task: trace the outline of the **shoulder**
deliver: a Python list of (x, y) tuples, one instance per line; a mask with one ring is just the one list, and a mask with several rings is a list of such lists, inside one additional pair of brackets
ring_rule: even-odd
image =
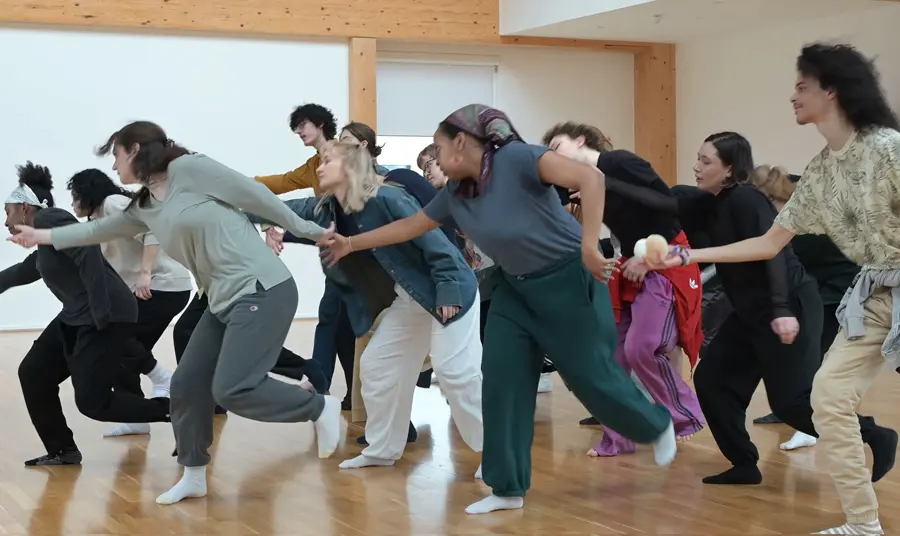
[(889, 159), (895, 162), (900, 161), (900, 132), (889, 128), (877, 128), (860, 135), (860, 141), (862, 145), (872, 150), (874, 154), (886, 159)]
[(396, 184), (385, 183), (378, 187), (375, 198), (389, 200), (396, 200), (405, 198), (409, 196), (406, 192), (402, 185)]
[(734, 187), (732, 193), (728, 196), (727, 203), (733, 208), (750, 208), (755, 209), (761, 207), (768, 207), (774, 209), (774, 207), (769, 199), (761, 192), (756, 188), (750, 185), (745, 184), (741, 184)]
[(495, 154), (495, 160), (500, 162), (511, 161), (536, 161), (547, 152), (550, 151), (548, 147), (530, 144), (518, 141), (513, 141), (498, 149)]
[(605, 166), (611, 166), (611, 167), (636, 164), (650, 166), (649, 162), (632, 152), (619, 149), (621, 150), (614, 150), (601, 153), (601, 154), (598, 160), (598, 166), (602, 171)]
[(114, 194), (107, 197), (102, 204), (102, 211), (104, 215), (110, 215), (115, 213), (124, 211), (126, 207), (130, 204), (131, 200), (129, 197), (118, 194)]
[(384, 177), (388, 180), (404, 186), (413, 185), (420, 185), (424, 184), (430, 186), (424, 177), (412, 170), (403, 168), (397, 168), (399, 169), (390, 170)]
[(169, 163), (168, 170), (171, 173), (176, 173), (188, 170), (192, 170), (205, 167), (220, 165), (218, 162), (207, 156), (199, 153), (193, 153), (181, 156), (173, 160)]
[(40, 210), (35, 216), (35, 228), (50, 228), (79, 222), (74, 215), (63, 209), (53, 207)]

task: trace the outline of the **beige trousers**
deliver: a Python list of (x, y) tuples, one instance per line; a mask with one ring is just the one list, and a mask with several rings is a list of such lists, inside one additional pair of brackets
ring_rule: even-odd
[[(352, 385), (348, 385), (348, 389), (351, 389), (351, 402), (352, 406), (351, 415), (351, 422), (355, 423), (366, 422), (367, 418), (367, 414), (363, 399), (361, 392), (360, 367), (360, 359), (368, 344), (372, 336), (383, 318), (384, 312), (376, 318), (368, 332), (362, 336), (356, 339)], [(422, 368), (422, 372), (432, 368), (430, 356), (427, 356)]]
[(892, 304), (890, 289), (881, 288), (865, 303), (865, 336), (856, 340), (847, 340), (843, 329), (838, 334), (814, 380), (811, 398), (814, 425), (820, 437), (818, 444), (825, 454), (830, 472), (849, 523), (866, 523), (878, 519), (878, 504), (867, 463), (856, 412), (861, 398), (872, 385), (885, 363), (880, 349), (891, 326)]

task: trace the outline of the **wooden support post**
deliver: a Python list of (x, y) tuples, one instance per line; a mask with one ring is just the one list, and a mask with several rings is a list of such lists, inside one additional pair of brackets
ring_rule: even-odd
[(675, 45), (653, 43), (645, 49), (635, 53), (634, 66), (635, 85), (634, 90), (635, 97), (634, 108), (635, 152), (650, 162), (667, 184), (671, 186), (677, 184), (676, 109), (676, 88)]
[(349, 100), (350, 120), (365, 123), (377, 132), (377, 86), (376, 82), (377, 62), (376, 39), (372, 38), (351, 38), (349, 52)]

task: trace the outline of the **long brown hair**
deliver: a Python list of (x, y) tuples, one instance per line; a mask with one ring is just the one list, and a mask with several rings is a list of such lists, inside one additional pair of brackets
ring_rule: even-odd
[(94, 154), (101, 156), (112, 154), (117, 145), (129, 150), (136, 145), (140, 147), (131, 162), (131, 170), (142, 187), (125, 210), (132, 208), (135, 204), (142, 208), (148, 205), (150, 198), (150, 191), (148, 187), (149, 178), (154, 174), (166, 171), (170, 163), (177, 158), (191, 153), (187, 149), (174, 143), (160, 126), (152, 122), (146, 121), (135, 121), (110, 135), (106, 143), (96, 149)]

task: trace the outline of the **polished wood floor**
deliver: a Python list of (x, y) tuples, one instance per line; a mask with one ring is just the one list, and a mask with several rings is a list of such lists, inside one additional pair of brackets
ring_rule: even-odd
[[(169, 425), (154, 425), (151, 436), (103, 439), (101, 433), (108, 425), (88, 420), (76, 412), (68, 383), (60, 391), (67, 414), (85, 459), (82, 467), (25, 469), (21, 461), (42, 453), (23, 404), (16, 374), (17, 364), (35, 336), (31, 333), (0, 333), (0, 410), (3, 416), (0, 437), (0, 534), (61, 535), (141, 534), (156, 535), (425, 535), (752, 534), (805, 534), (843, 523), (838, 500), (824, 469), (823, 456), (814, 448), (787, 454), (777, 448), (792, 432), (782, 425), (752, 426), (750, 431), (761, 452), (764, 485), (753, 487), (711, 487), (700, 484), (701, 477), (727, 468), (707, 431), (681, 449), (676, 462), (668, 469), (655, 468), (648, 448), (618, 459), (589, 459), (584, 454), (601, 433), (576, 424), (586, 413), (556, 377), (554, 393), (539, 395), (533, 456), (534, 477), (524, 510), (467, 517), (463, 508), (490, 491), (472, 478), (480, 458), (467, 450), (449, 420), (449, 412), (437, 384), (429, 390), (417, 390), (413, 419), (419, 430), (419, 442), (410, 445), (397, 467), (339, 471), (338, 462), (361, 451), (354, 439), (364, 431), (355, 425), (346, 427), (346, 441), (332, 459), (318, 460), (310, 424), (261, 424), (232, 416), (219, 419), (208, 497), (165, 507), (156, 505), (153, 499), (176, 481), (181, 470), (170, 455), (174, 441)], [(885, 371), (863, 407), (886, 424), (900, 427), (900, 376)], [(900, 471), (896, 471), (877, 485), (884, 528), (900, 527)], [(313, 324), (297, 323), (287, 344), (307, 356), (311, 347)], [(161, 359), (174, 366), (170, 336), (166, 334), (157, 351)], [(762, 391), (753, 402), (752, 417), (768, 411)], [(338, 378), (334, 394), (343, 395), (342, 379)]]

